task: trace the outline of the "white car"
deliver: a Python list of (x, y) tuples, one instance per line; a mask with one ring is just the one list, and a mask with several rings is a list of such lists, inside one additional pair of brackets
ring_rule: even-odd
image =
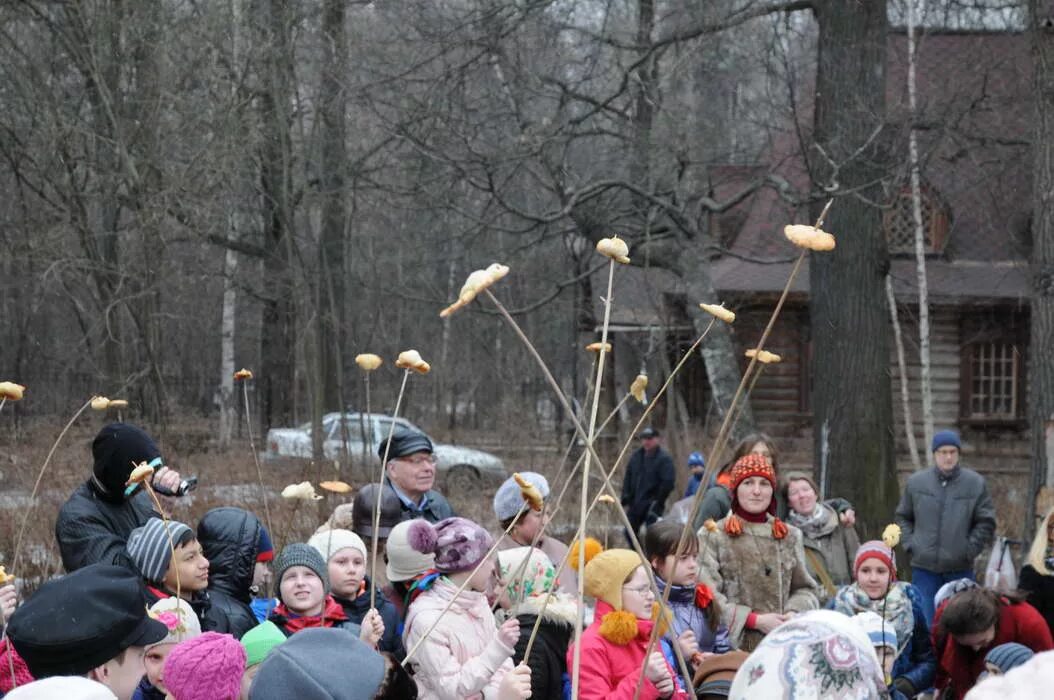
[[(393, 417), (381, 414), (347, 413), (342, 414), (334, 412), (324, 415), (322, 421), (322, 447), (324, 458), (337, 461), (345, 456), (359, 464), (377, 465), (379, 461), (376, 451), (379, 444), (387, 438), (392, 427)], [(478, 450), (446, 444), (433, 443), (437, 466), (437, 482), (444, 490), (455, 491), (472, 488), (482, 480), (500, 482), (509, 476), (502, 460), (494, 455)], [(312, 455), (312, 423), (306, 423), (296, 428), (276, 428), (268, 431), (263, 459), (268, 460), (287, 458), (311, 459)], [(395, 430), (405, 429), (423, 432), (407, 419), (395, 418)]]

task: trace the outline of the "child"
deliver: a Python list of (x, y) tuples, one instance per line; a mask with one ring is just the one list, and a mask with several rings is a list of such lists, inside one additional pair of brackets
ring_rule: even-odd
[(251, 684), (261, 665), (274, 648), (286, 641), (286, 636), (271, 621), (265, 621), (247, 632), (240, 640), (246, 652), (246, 666), (241, 683), (241, 692), (239, 700), (250, 700), (250, 690)]
[(1004, 675), (1011, 670), (1028, 662), (1035, 655), (1032, 649), (1019, 643), (1011, 642), (996, 646), (988, 652), (985, 658), (986, 671), (990, 675)]
[[(393, 527), (389, 534), (385, 547), (386, 577), (390, 584), (384, 588), (384, 595), (395, 607), (401, 620), (405, 618), (407, 609), (420, 593), (427, 589), (439, 574), (435, 569), (435, 554), (431, 552), (425, 553), (419, 552), (409, 545), (408, 534), (414, 520), (402, 522)], [(400, 627), (400, 637), (403, 631)]]
[(243, 509), (234, 507), (218, 507), (210, 510), (203, 515), (197, 526), (197, 539), (201, 543), (203, 555), (209, 560), (208, 588), (212, 611), (226, 624), (213, 630), (228, 633), (238, 638), (257, 625), (258, 621), (251, 606), (253, 585), (261, 537), (262, 525), (255, 515)]
[(892, 686), (906, 697), (913, 697), (931, 687), (936, 673), (936, 661), (929, 630), (923, 612), (920, 593), (912, 584), (896, 581), (896, 564), (893, 550), (883, 542), (875, 540), (866, 542), (857, 549), (853, 571), (854, 583), (840, 588), (828, 606), (832, 609), (847, 615), (869, 611), (877, 613), (896, 634), (897, 644), (896, 661), (891, 670)]
[(547, 555), (539, 548), (519, 547), (498, 552), (499, 582), (498, 603), (520, 622), (521, 635), (515, 646), (513, 660), (515, 664), (523, 663), (529, 636), (540, 616), (538, 632), (527, 663), (531, 670), (531, 685), (534, 698), (562, 698), (566, 675), (566, 654), (577, 618), (576, 599), (563, 593), (549, 594), (557, 585), (555, 568)]
[(660, 595), (668, 585), (672, 587), (667, 602), (673, 613), (673, 626), (666, 638), (678, 643), (686, 659), (697, 665), (710, 653), (722, 654), (731, 650), (727, 627), (720, 622), (721, 612), (707, 584), (697, 582), (699, 541), (695, 534), (689, 535), (684, 554), (679, 557), (675, 556), (684, 526), (664, 520), (650, 527), (645, 535), (644, 549), (655, 575)]
[(242, 645), (230, 635), (211, 632), (207, 632), (193, 639), (179, 644), (172, 650), (164, 664), (164, 676), (169, 698), (173, 700), (238, 700), (246, 662), (246, 654)]
[(903, 692), (892, 685), (893, 678), (892, 674), (898, 651), (897, 637), (895, 631), (889, 623), (876, 613), (869, 611), (853, 614), (852, 619), (867, 635), (873, 646), (876, 656), (880, 663), (886, 685), (892, 700), (907, 700), (907, 696)]
[(700, 486), (702, 478), (705, 472), (705, 458), (701, 452), (692, 452), (689, 456), (688, 461), (688, 465), (691, 475), (687, 484), (683, 498), (689, 498), (695, 495)]
[[(495, 695), (503, 677), (513, 668), (511, 658), (520, 633), (518, 620), (507, 620), (497, 629), (486, 595), (494, 576), (494, 560), (486, 556), (494, 542), (490, 534), (480, 526), (463, 518), (451, 517), (440, 521), (434, 526), (423, 520), (414, 520), (407, 533), (408, 543), (420, 553), (434, 553), (436, 568), (440, 574), (429, 587), (410, 603), (405, 622), (404, 643), (410, 657), (422, 700), (477, 700)], [(411, 652), (422, 638), (421, 647)]]
[(167, 692), (163, 677), (164, 664), (171, 651), (180, 643), (200, 636), (202, 632), (197, 617), (186, 601), (181, 598), (169, 597), (158, 601), (151, 606), (148, 612), (149, 616), (163, 623), (168, 630), (167, 636), (159, 642), (145, 646), (143, 662), (146, 671), (131, 700), (164, 700)]
[(205, 557), (194, 531), (184, 523), (151, 518), (146, 524), (132, 531), (126, 544), (127, 553), (138, 569), (145, 583), (148, 605), (162, 599), (177, 595), (187, 601), (198, 617), (203, 630), (212, 630), (224, 627), (225, 621), (219, 621), (206, 592), (209, 581), (209, 562)]
[(384, 631), (377, 626), (382, 624), (374, 611), (368, 614), (362, 625), (351, 621), (342, 608), (329, 593), (327, 566), (321, 555), (311, 546), (301, 543), (294, 543), (286, 546), (275, 561), (276, 576), (279, 584), (279, 602), (269, 618), (287, 637), (303, 629), (314, 627), (334, 627), (348, 630), (373, 646)]
[[(643, 664), (645, 672), (639, 697), (643, 700), (667, 699), (688, 700), (690, 696), (663, 652), (658, 647), (645, 659), (645, 653), (652, 630), (655, 599), (642, 559), (632, 550), (614, 549), (603, 551), (595, 540), (587, 540), (586, 547), (587, 564), (583, 572), (586, 593), (596, 598), (596, 616), (593, 623), (582, 633), (579, 700), (632, 700)], [(568, 670), (573, 674), (575, 647), (573, 642), (567, 652)], [(574, 566), (578, 560), (577, 545), (571, 547), (570, 560)]]
[[(314, 534), (307, 543), (316, 549), (326, 561), (331, 594), (351, 621), (361, 624), (371, 610), (369, 588), (370, 583), (367, 573), (368, 554), (366, 545), (358, 535), (348, 530), (335, 529)], [(378, 650), (391, 652), (400, 660), (405, 657), (399, 632), (399, 616), (393, 604), (378, 593), (374, 601), (376, 613), (380, 615), (383, 626), (383, 633), (377, 646)]]

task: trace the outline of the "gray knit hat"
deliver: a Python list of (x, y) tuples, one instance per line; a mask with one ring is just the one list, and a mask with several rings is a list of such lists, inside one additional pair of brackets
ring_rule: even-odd
[(375, 697), (386, 676), (386, 663), (383, 656), (345, 629), (315, 629), (301, 630), (273, 649), (260, 666), (250, 688), (250, 700), (286, 700), (290, 698), (310, 698), (314, 700), (369, 700)]
[[(510, 477), (501, 484), (495, 495), (493, 501), (493, 509), (499, 522), (512, 518), (519, 514), (525, 503), (521, 489), (514, 477)], [(548, 498), (550, 491), (549, 485), (544, 476), (538, 473), (525, 471), (518, 472), (520, 476), (530, 483), (537, 487), (544, 499)]]
[(1033, 658), (1034, 654), (1032, 649), (1020, 643), (1011, 642), (998, 645), (991, 649), (985, 657), (986, 663), (990, 663), (1001, 669), (1004, 674), (1015, 668), (1024, 664)]
[(275, 560), (274, 564), (275, 574), (275, 580), (280, 584), (285, 572), (293, 566), (304, 566), (312, 571), (322, 580), (324, 591), (328, 593), (330, 589), (327, 573), (328, 567), (320, 552), (310, 545), (303, 543), (294, 543), (286, 546)]
[(181, 540), (186, 543), (188, 534), (192, 540), (195, 534), (190, 527), (180, 522), (168, 520), (167, 525), (161, 518), (151, 518), (146, 524), (132, 531), (126, 544), (126, 550), (145, 580), (157, 583), (163, 580), (171, 561), (171, 545), (180, 546)]

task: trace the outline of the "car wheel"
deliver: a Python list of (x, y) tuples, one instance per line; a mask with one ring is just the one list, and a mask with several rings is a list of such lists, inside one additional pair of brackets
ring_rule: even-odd
[(477, 469), (469, 465), (457, 465), (449, 469), (446, 477), (444, 487), (447, 496), (468, 496), (474, 492), (478, 493), (482, 485), (482, 478)]

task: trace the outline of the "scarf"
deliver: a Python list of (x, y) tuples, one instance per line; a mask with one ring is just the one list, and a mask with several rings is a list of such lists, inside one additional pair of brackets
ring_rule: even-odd
[(809, 515), (802, 515), (791, 509), (788, 515), (788, 521), (793, 525), (801, 529), (806, 537), (813, 540), (821, 538), (829, 534), (832, 530), (830, 526), (831, 522), (831, 511), (826, 505), (818, 502), (815, 507), (813, 513)]
[(332, 627), (339, 623), (347, 621), (348, 619), (342, 607), (331, 595), (326, 595), (324, 606), (322, 615), (302, 616), (292, 612), (281, 601), (275, 608), (272, 616), (283, 618), (280, 625), (292, 634), (305, 629), (319, 627)]
[(911, 602), (902, 583), (894, 582), (884, 598), (873, 600), (855, 583), (840, 588), (833, 601), (834, 610), (850, 616), (867, 611), (875, 612), (891, 624), (896, 633), (898, 645), (898, 651), (903, 650), (911, 638), (915, 622)]
[(757, 513), (749, 513), (736, 502), (732, 506), (733, 513), (747, 522), (758, 524), (765, 523), (767, 519), (767, 512)]

